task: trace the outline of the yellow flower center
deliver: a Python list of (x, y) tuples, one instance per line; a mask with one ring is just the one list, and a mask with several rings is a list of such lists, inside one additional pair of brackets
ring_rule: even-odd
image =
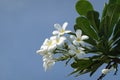
[(65, 31), (66, 30), (62, 29), (61, 28), (60, 33), (64, 33)]
[(60, 40), (58, 39), (56, 39), (56, 41), (58, 44)]
[(78, 41), (81, 41), (81, 39), (79, 38), (75, 39)]
[(52, 41), (51, 40), (48, 42), (48, 46), (51, 46), (52, 45)]
[(80, 53), (80, 50), (76, 50), (76, 53)]

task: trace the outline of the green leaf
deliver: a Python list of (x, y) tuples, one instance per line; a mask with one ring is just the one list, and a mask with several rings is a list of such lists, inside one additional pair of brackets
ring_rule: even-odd
[(87, 69), (79, 71), (75, 77), (79, 77), (78, 76), (91, 72)]
[(107, 8), (108, 8), (108, 4), (106, 2), (104, 5), (104, 8), (102, 12), (102, 19), (101, 20), (106, 16)]
[(118, 21), (120, 12), (120, 5), (119, 4), (115, 4), (114, 0), (113, 0), (113, 4), (111, 1), (109, 4), (105, 4), (104, 11), (103, 9), (102, 17), (100, 25), (100, 31), (99, 35), (101, 35), (102, 32), (102, 36), (103, 34), (105, 38), (108, 39), (110, 38), (113, 32), (113, 30), (115, 26)]
[(109, 4), (116, 4), (114, 3), (119, 4), (120, 4), (120, 0), (109, 0)]
[(119, 20), (115, 27), (114, 33), (113, 36), (113, 40), (115, 40), (120, 37), (120, 20)]
[(88, 11), (89, 11), (93, 10), (93, 6), (92, 5), (89, 1), (85, 0), (79, 0), (76, 4), (76, 11), (81, 15), (82, 15), (86, 16)]
[(76, 20), (77, 25), (76, 28), (76, 29), (80, 29), (87, 35), (93, 39), (98, 40), (98, 36), (94, 29), (91, 27), (88, 19), (84, 17), (78, 17)]
[(105, 39), (108, 40), (108, 32), (109, 34), (108, 30), (109, 26), (108, 26), (110, 21), (110, 17), (109, 16), (105, 16), (101, 21), (100, 25), (100, 29), (99, 34), (100, 37)]
[(91, 77), (102, 64), (107, 62), (108, 58), (108, 57), (100, 55), (96, 55), (88, 58), (76, 59), (75, 62), (74, 61), (71, 65), (71, 67), (75, 69), (76, 70), (69, 74), (71, 75), (76, 73), (77, 74), (76, 77), (83, 74), (90, 72), (90, 75)]
[(113, 31), (113, 29), (115, 25), (118, 21), (120, 12), (120, 5), (116, 4), (112, 4), (110, 5), (109, 6), (107, 12), (107, 16), (108, 14), (110, 21), (109, 19), (108, 30), (108, 37), (110, 37)]
[(116, 43), (116, 45), (109, 54), (111, 56), (120, 57), (120, 38)]
[(91, 71), (86, 70), (89, 65), (92, 64), (92, 60), (91, 62), (90, 58), (84, 58), (80, 59), (75, 59), (75, 63), (74, 61), (71, 65), (71, 67), (75, 69), (74, 71), (69, 74), (69, 75), (76, 74), (74, 73), (78, 74), (74, 77), (76, 77), (83, 74), (90, 72)]
[[(92, 62), (94, 63), (90, 65), (91, 67), (90, 72), (91, 70), (90, 76), (92, 76), (96, 71), (99, 67), (103, 65), (103, 63), (107, 62), (108, 58), (109, 57), (103, 56), (94, 56), (91, 58), (95, 61)], [(99, 57), (99, 58), (98, 59), (98, 57)]]
[(92, 67), (93, 67), (91, 70), (90, 76), (92, 76), (96, 71), (104, 62), (101, 62), (100, 61), (96, 62)]
[(79, 70), (81, 70), (85, 69), (91, 64), (91, 60), (88, 58), (82, 58), (84, 59), (80, 59), (72, 63), (71, 66), (73, 68), (79, 68)]
[(113, 4), (116, 3), (117, 0), (109, 0), (109, 4)]
[(69, 76), (74, 74), (80, 71), (81, 70), (77, 69), (75, 70), (69, 74), (67, 75)]
[(72, 63), (71, 66), (71, 67), (77, 69), (70, 74), (70, 75), (73, 74), (77, 73), (76, 77), (77, 76), (90, 72), (91, 72), (90, 75), (91, 77), (94, 73), (94, 71), (95, 73), (97, 69), (103, 64), (106, 59), (106, 57), (97, 56), (93, 56), (89, 58), (87, 58), (79, 59)]
[(96, 32), (100, 31), (99, 30), (99, 26), (100, 22), (99, 17), (99, 13), (96, 11), (90, 11), (87, 13), (87, 17), (90, 22), (91, 26), (92, 25)]
[[(96, 41), (91, 38), (89, 38), (89, 39), (85, 40), (85, 42), (89, 43), (91, 45), (91, 48), (95, 48), (97, 45)], [(93, 47), (92, 46), (93, 46)]]
[(75, 77), (77, 77), (83, 74), (85, 74), (91, 71), (87, 70), (89, 69), (83, 70), (81, 70), (78, 68), (76, 69), (67, 76), (69, 76), (76, 73)]

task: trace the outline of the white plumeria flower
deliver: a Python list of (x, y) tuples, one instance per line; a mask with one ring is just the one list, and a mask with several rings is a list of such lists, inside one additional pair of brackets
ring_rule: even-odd
[(46, 53), (51, 52), (56, 49), (57, 45), (55, 43), (52, 39), (48, 40), (50, 39), (45, 39), (45, 40), (43, 44), (40, 49), (41, 50), (37, 50), (36, 53), (43, 55), (46, 55)]
[(76, 34), (75, 32), (76, 36), (72, 35), (69, 37), (73, 40), (73, 44), (77, 45), (82, 44), (84, 44), (84, 41), (82, 40), (85, 40), (89, 38), (87, 35), (82, 35), (82, 32), (79, 28), (77, 31), (76, 29)]
[(38, 50), (35, 52), (41, 55), (46, 55), (47, 51), (47, 46), (43, 46), (43, 44), (40, 49), (41, 50)]
[(74, 55), (74, 54), (79, 58), (83, 55), (85, 55), (84, 49), (85, 51), (85, 49), (81, 47), (77, 47), (79, 46), (75, 47), (74, 45), (69, 45), (70, 51), (69, 49), (69, 53)]
[(68, 24), (66, 21), (62, 26), (59, 24), (54, 24), (55, 29), (58, 29), (54, 31), (53, 30), (53, 35), (64, 35), (66, 33), (70, 33), (71, 31), (70, 30), (66, 30), (66, 28)]
[(66, 37), (62, 36), (53, 36), (52, 35), (51, 40), (55, 41), (56, 45), (58, 46), (62, 46), (63, 45), (65, 40), (66, 40)]
[(53, 55), (50, 54), (43, 56), (43, 66), (45, 70), (46, 71), (52, 67), (55, 63), (55, 61), (52, 56)]
[(53, 59), (53, 54), (50, 52), (47, 53), (47, 54), (43, 56), (43, 62), (47, 60)]
[(44, 47), (48, 47), (47, 48), (48, 51), (52, 51), (56, 49), (57, 46), (56, 46), (55, 42), (51, 39), (45, 39), (44, 43), (43, 44)]
[(101, 73), (102, 71), (102, 74), (106, 74), (110, 72), (112, 70), (110, 69), (102, 69)]

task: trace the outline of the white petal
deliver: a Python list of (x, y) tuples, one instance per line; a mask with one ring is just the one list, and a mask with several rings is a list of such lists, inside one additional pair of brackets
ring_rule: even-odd
[(40, 53), (40, 50), (37, 50), (36, 53)]
[(45, 62), (49, 59), (45, 57), (47, 56), (43, 56), (43, 62)]
[(64, 43), (64, 41), (59, 41), (59, 43), (57, 43), (57, 47), (61, 47)]
[(66, 37), (62, 36), (61, 38), (60, 36), (60, 40), (64, 41), (65, 39), (66, 41)]
[(81, 38), (82, 32), (81, 30), (77, 30), (76, 32), (76, 36), (79, 38)]
[(60, 38), (58, 43), (57, 41), (57, 45), (59, 45), (61, 46), (65, 43), (63, 42), (67, 39), (63, 36), (61, 37)]
[(64, 32), (59, 32), (58, 36), (59, 35), (64, 35), (66, 33)]
[(80, 47), (77, 49), (84, 51), (82, 50), (86, 50), (84, 48)]
[(85, 55), (85, 52), (83, 51), (81, 51), (81, 55)]
[(43, 65), (45, 71), (47, 71), (48, 67), (46, 62), (44, 62)]
[(72, 35), (70, 35), (70, 38), (74, 40), (76, 39), (76, 36)]
[(49, 40), (50, 39), (46, 38), (43, 43), (43, 45), (46, 45), (46, 42), (47, 44)]
[(69, 23), (65, 22), (62, 27), (63, 29), (64, 30), (65, 30), (68, 24)]
[(54, 44), (48, 48), (48, 53), (50, 51), (51, 52), (55, 50), (57, 46), (55, 45), (57, 44)]
[(56, 40), (56, 36), (52, 36), (51, 35), (50, 40), (54, 41), (52, 40)]
[(62, 28), (60, 24), (54, 24), (54, 28), (58, 30), (61, 30)]
[(48, 60), (52, 59), (52, 56), (51, 56), (47, 54), (48, 55), (44, 55), (43, 58), (43, 62), (47, 62)]
[(54, 60), (50, 60), (46, 63), (48, 63), (48, 69), (50, 69), (55, 63), (55, 61)]
[(70, 33), (71, 31), (70, 30), (66, 30), (65, 33)]
[(52, 34), (54, 35), (58, 35), (59, 33), (59, 31), (53, 31)]
[(40, 49), (41, 50), (46, 50), (48, 47), (49, 46), (43, 45), (42, 45)]
[(39, 54), (41, 55), (45, 55), (47, 52), (47, 46), (42, 45), (40, 49), (35, 52)]
[(90, 38), (86, 35), (83, 35), (81, 38), (81, 40), (85, 40)]
[(75, 40), (73, 42), (74, 45), (79, 45), (80, 42), (79, 42)]
[(50, 59), (51, 60), (46, 60), (43, 64), (43, 66), (45, 70), (46, 71), (52, 67), (55, 63), (55, 61)]
[(41, 55), (44, 55), (48, 52), (45, 50), (38, 50), (35, 52)]

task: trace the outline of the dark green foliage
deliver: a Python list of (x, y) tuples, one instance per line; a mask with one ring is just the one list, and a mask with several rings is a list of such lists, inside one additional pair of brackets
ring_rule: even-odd
[[(89, 55), (89, 53), (93, 54), (97, 54), (97, 56), (88, 57), (80, 59), (75, 59), (75, 63), (74, 61), (70, 66), (76, 70), (71, 73), (72, 74), (76, 73), (77, 75), (78, 76), (82, 74), (89, 73), (91, 77), (97, 70), (101, 65), (106, 64), (107, 64), (106, 68), (109, 68), (114, 67), (116, 69), (115, 74), (117, 73), (118, 69), (118, 64), (120, 64), (120, 58), (119, 60), (120, 54), (120, 0), (109, 0), (109, 2), (105, 4), (102, 14), (102, 16), (103, 17), (99, 18), (99, 12), (98, 12), (94, 10), (92, 5), (91, 4), (88, 0), (79, 0), (76, 4), (76, 10), (79, 14), (80, 16), (76, 18), (76, 23), (74, 27), (75, 31), (78, 29), (80, 29), (84, 32), (83, 33), (89, 36), (89, 39), (85, 41), (93, 46), (90, 49), (86, 48), (86, 51)], [(103, 78), (105, 75), (102, 74), (98, 80)]]
[(77, 25), (78, 25), (77, 29), (80, 29), (86, 34), (90, 37), (96, 40), (98, 40), (98, 38), (97, 34), (93, 28), (91, 26), (88, 19), (84, 17), (78, 17), (76, 20)]
[[(85, 15), (83, 16), (87, 15), (87, 12), (93, 10), (93, 7), (89, 1), (85, 0), (79, 0), (76, 4), (76, 11), (81, 15)], [(87, 6), (86, 7), (86, 5), (87, 5)]]
[(88, 11), (87, 16), (88, 19), (91, 25), (95, 30), (97, 32), (99, 32), (99, 23), (100, 25), (99, 13), (96, 11)]

